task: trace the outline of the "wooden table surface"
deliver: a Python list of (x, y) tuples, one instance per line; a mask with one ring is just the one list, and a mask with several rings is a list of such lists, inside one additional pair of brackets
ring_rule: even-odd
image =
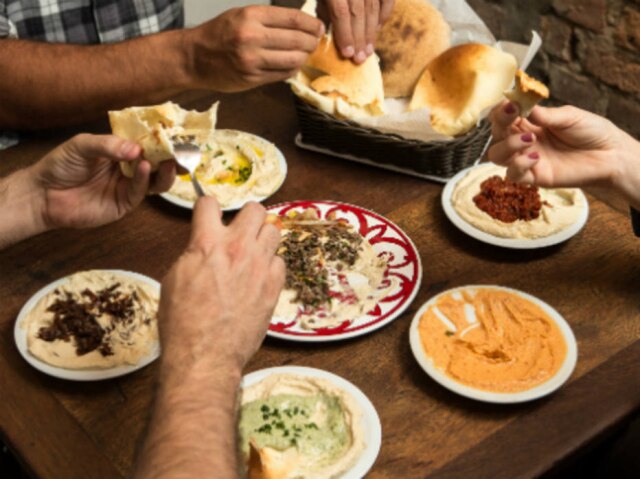
[[(589, 196), (591, 213), (588, 224), (580, 234), (561, 246), (535, 251), (511, 251), (482, 244), (461, 233), (446, 219), (439, 204), (442, 186), (430, 182), (300, 150), (292, 143), (297, 127), (291, 96), (285, 85), (275, 85), (243, 94), (225, 95), (194, 94), (183, 100), (183, 106), (205, 108), (216, 98), (220, 98), (219, 127), (246, 130), (275, 142), (286, 155), (290, 171), (283, 188), (266, 203), (303, 199), (344, 201), (375, 210), (398, 224), (413, 239), (421, 255), (425, 275), (418, 296), (406, 313), (382, 329), (361, 338), (330, 344), (300, 344), (269, 339), (248, 366), (247, 371), (282, 365), (301, 365), (324, 369), (342, 376), (361, 388), (377, 408), (382, 422), (383, 438), (380, 454), (369, 478), (506, 478), (533, 477), (546, 472), (640, 409), (640, 241), (633, 237), (624, 207)], [(77, 383), (54, 379), (35, 371), (19, 355), (13, 341), (13, 324), (22, 305), (36, 291), (53, 280), (86, 268), (123, 268), (161, 279), (187, 242), (191, 213), (152, 197), (129, 216), (114, 224), (93, 230), (51, 232), (23, 242), (0, 253), (0, 429), (5, 440), (35, 476), (46, 478), (115, 478), (128, 476), (144, 432), (152, 401), (156, 364), (120, 379), (91, 383)], [(408, 340), (408, 327), (418, 307), (441, 290), (467, 284), (498, 284), (527, 291), (554, 306), (570, 323), (578, 342), (578, 366), (566, 385), (548, 398), (522, 405), (490, 405), (463, 398), (442, 388), (423, 373), (411, 353)], [(106, 132), (106, 122), (74, 130), (56, 131), (32, 137), (19, 146), (0, 153), (0, 176), (29, 164), (77, 131)]]

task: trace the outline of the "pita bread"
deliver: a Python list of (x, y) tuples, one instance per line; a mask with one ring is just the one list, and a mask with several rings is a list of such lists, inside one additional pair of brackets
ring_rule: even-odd
[(516, 71), (515, 83), (514, 88), (504, 95), (513, 102), (518, 104), (520, 108), (520, 116), (524, 117), (528, 117), (534, 107), (543, 99), (549, 98), (550, 94), (548, 87), (541, 82), (531, 77), (521, 70)]
[[(169, 160), (175, 157), (171, 136), (178, 134), (195, 134), (197, 138), (202, 135), (208, 135), (216, 126), (218, 102), (214, 104), (209, 110), (203, 112), (185, 110), (175, 103), (168, 102), (164, 104), (144, 107), (132, 107), (117, 111), (109, 111), (109, 118), (113, 134), (126, 139), (134, 141), (142, 147), (142, 158), (150, 162), (152, 166), (152, 171), (156, 171), (162, 161)], [(125, 176), (132, 178), (139, 162), (121, 162), (120, 166)]]
[(458, 136), (471, 130), (479, 121), (482, 111), (496, 104), (503, 98), (504, 92), (512, 83), (517, 67), (517, 62), (514, 56), (492, 47), (474, 43), (456, 46), (448, 50), (428, 64), (415, 89), (408, 109), (412, 111), (422, 108), (430, 108), (432, 127), (440, 133), (451, 136)]
[(376, 52), (380, 58), (385, 96), (391, 98), (411, 96), (417, 82), (426, 65), (450, 46), (450, 28), (441, 13), (429, 2), (424, 0), (396, 0), (391, 17), (387, 20), (378, 33), (376, 41)]
[(321, 39), (317, 48), (309, 57), (305, 65), (307, 72), (320, 73), (316, 78), (310, 78), (309, 87), (322, 95), (335, 99), (339, 98), (356, 107), (366, 108), (382, 113), (382, 107), (384, 100), (384, 93), (378, 58), (372, 55), (362, 65), (356, 65), (350, 60), (342, 58), (338, 52), (331, 35), (327, 34)]

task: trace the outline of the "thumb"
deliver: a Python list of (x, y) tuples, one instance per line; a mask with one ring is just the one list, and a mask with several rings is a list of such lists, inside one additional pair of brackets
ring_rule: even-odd
[(549, 128), (559, 130), (569, 128), (573, 126), (583, 117), (584, 111), (572, 106), (567, 106), (552, 108), (536, 106), (532, 111), (528, 119), (531, 123), (544, 128)]

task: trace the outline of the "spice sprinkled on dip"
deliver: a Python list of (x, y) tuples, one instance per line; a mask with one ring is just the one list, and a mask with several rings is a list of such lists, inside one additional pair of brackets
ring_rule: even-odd
[(557, 324), (541, 307), (515, 293), (486, 287), (455, 291), (442, 296), (423, 314), (418, 327), (421, 345), (426, 356), (451, 379), (468, 386), (487, 391), (503, 393), (513, 393), (529, 390), (547, 381), (559, 371), (567, 354), (567, 345)]

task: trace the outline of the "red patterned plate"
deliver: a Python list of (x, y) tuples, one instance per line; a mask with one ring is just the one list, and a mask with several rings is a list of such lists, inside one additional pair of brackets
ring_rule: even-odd
[(346, 220), (358, 230), (371, 244), (379, 256), (386, 255), (389, 264), (382, 287), (387, 287), (395, 282), (395, 286), (366, 314), (344, 322), (337, 327), (308, 330), (300, 327), (295, 318), (285, 318), (273, 317), (267, 335), (274, 337), (296, 341), (304, 341), (319, 342), (341, 340), (369, 333), (382, 327), (400, 316), (409, 306), (417, 294), (422, 278), (422, 268), (419, 255), (414, 244), (400, 228), (387, 219), (371, 211), (349, 204), (327, 201), (294, 201), (268, 207), (268, 213), (283, 215), (291, 211), (301, 211), (311, 208), (317, 211), (319, 218), (324, 219), (330, 213), (335, 213), (337, 218)]

